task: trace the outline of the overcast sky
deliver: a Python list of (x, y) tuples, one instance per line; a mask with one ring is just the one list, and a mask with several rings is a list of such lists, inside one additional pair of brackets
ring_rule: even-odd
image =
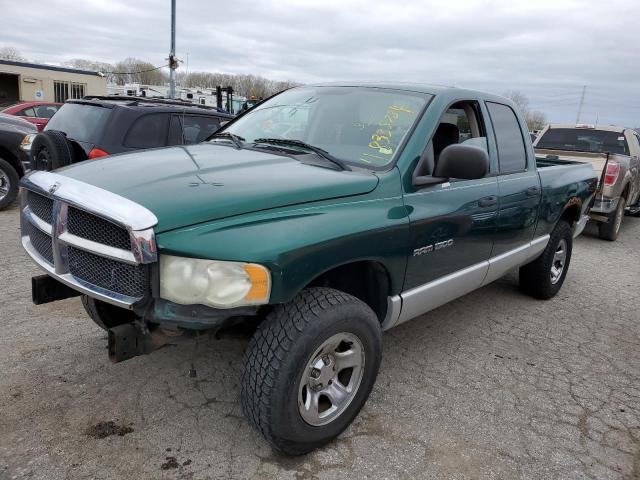
[[(186, 62), (188, 52), (190, 71), (201, 70), (259, 74), (273, 79), (306, 82), (341, 80), (393, 80), (454, 85), (502, 94), (508, 89), (520, 90), (530, 98), (532, 107), (544, 111), (551, 121), (575, 122), (583, 84), (587, 87), (581, 122), (640, 126), (640, 0), (532, 0), (528, 1), (410, 0), (399, 2), (364, 0), (301, 0), (212, 2), (203, 0), (177, 0), (177, 55)], [(29, 6), (15, 0), (0, 0), (3, 24), (0, 34), (0, 46), (14, 46), (28, 59), (55, 63), (78, 57), (110, 62), (133, 56), (161, 66), (168, 54), (170, 36), (170, 0), (86, 0), (74, 2), (66, 0), (29, 0)]]

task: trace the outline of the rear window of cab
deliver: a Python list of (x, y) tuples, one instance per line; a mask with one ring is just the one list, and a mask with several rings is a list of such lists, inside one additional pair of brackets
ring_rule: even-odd
[(624, 134), (620, 132), (593, 129), (575, 128), (550, 128), (539, 139), (535, 148), (598, 153), (608, 153), (625, 155), (629, 155), (629, 148)]

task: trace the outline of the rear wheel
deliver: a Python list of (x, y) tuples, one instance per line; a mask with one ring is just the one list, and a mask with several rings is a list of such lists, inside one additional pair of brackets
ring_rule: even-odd
[(543, 253), (536, 259), (528, 264), (521, 267), (519, 271), (520, 288), (527, 294), (539, 299), (549, 299), (556, 295), (562, 286), (568, 270), (572, 251), (572, 229), (566, 221), (560, 221), (556, 226)]
[(105, 330), (124, 324), (133, 322), (137, 317), (132, 311), (119, 307), (110, 304), (93, 298), (83, 294), (82, 299), (82, 303), (87, 313), (94, 322), (101, 328)]
[(325, 444), (337, 436), (351, 423), (366, 401), (376, 379), (381, 357), (381, 331), (378, 319), (368, 306), (354, 297), (330, 288), (311, 288), (304, 291), (287, 304), (275, 307), (256, 331), (245, 354), (241, 396), (243, 412), (253, 426), (260, 431), (271, 445), (286, 454), (301, 455)]
[(610, 241), (615, 241), (618, 236), (624, 214), (626, 203), (625, 197), (620, 197), (616, 210), (609, 214), (607, 223), (599, 223), (599, 234), (600, 238)]
[(19, 187), (18, 185), (19, 181), (19, 177), (17, 172), (13, 166), (0, 157), (0, 210), (10, 205), (15, 199), (18, 193)]

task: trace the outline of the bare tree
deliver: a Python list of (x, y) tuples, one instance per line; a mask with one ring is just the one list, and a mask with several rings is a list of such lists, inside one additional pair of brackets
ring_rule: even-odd
[(72, 59), (64, 63), (63, 65), (79, 69), (94, 71), (103, 73), (108, 83), (116, 83), (116, 75), (113, 74), (115, 66), (106, 62), (102, 62), (77, 58), (79, 59)]
[(3, 59), (13, 61), (21, 61), (23, 62), (27, 60), (15, 47), (7, 46), (0, 48), (0, 59)]
[(184, 87), (191, 88), (205, 88), (212, 89), (218, 86), (226, 87), (231, 86), (237, 94), (249, 98), (265, 98), (297, 84), (290, 81), (279, 82), (270, 80), (260, 76), (252, 75), (236, 75), (219, 73), (203, 72), (191, 72), (187, 74), (180, 72), (178, 75), (178, 83)]
[(514, 90), (509, 90), (502, 95), (510, 99), (514, 102), (525, 118), (529, 131), (533, 131), (542, 129), (546, 125), (547, 121), (546, 116), (543, 112), (531, 109), (528, 97), (521, 92)]
[(168, 81), (168, 74), (162, 70), (162, 66), (154, 66), (153, 64), (134, 58), (129, 57), (115, 64), (112, 74), (115, 78), (114, 82), (119, 85), (123, 85), (126, 83), (138, 83), (148, 85), (161, 85)]

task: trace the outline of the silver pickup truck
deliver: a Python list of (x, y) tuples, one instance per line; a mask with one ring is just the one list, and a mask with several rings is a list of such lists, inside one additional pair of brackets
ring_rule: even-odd
[(640, 215), (640, 134), (631, 129), (613, 126), (573, 125), (551, 124), (542, 130), (534, 143), (537, 158), (585, 161), (591, 163), (599, 180), (595, 202), (590, 213), (590, 219), (599, 223), (599, 237), (612, 241), (617, 240), (625, 210), (632, 215)]

